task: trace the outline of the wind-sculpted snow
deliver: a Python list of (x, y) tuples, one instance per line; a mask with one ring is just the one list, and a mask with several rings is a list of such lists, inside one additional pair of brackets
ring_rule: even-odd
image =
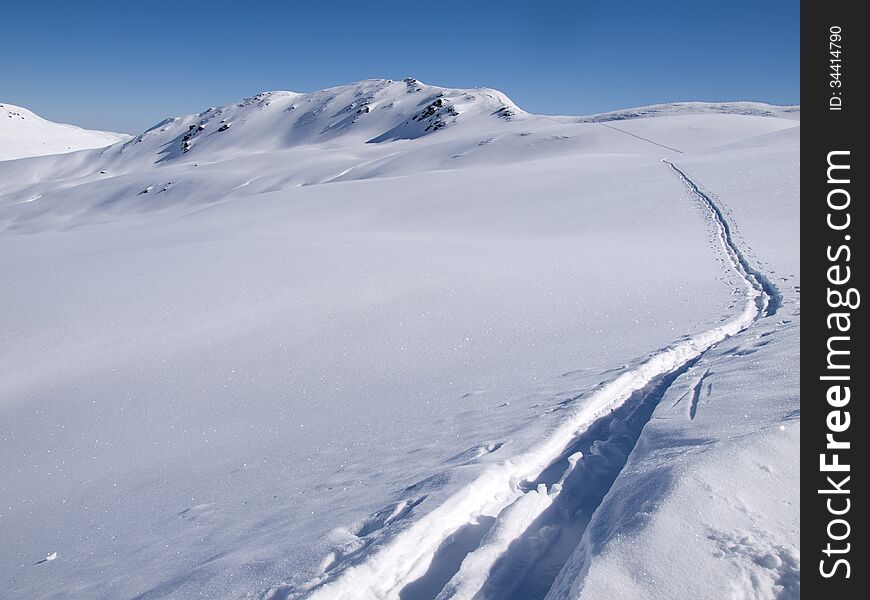
[[(731, 439), (741, 441), (741, 466), (780, 429), (745, 426), (737, 416), (761, 410), (738, 373), (796, 357), (796, 264), (788, 247), (793, 165), (776, 162), (797, 147), (796, 120), (709, 110), (604, 123), (527, 114), (497, 91), (436, 88), (416, 81), (373, 81), (307, 94), (272, 92), (162, 123), (132, 140), (103, 149), (0, 163), (0, 367), (5, 377), (0, 411), (0, 494), (7, 561), (0, 563), (0, 579), (11, 598), (449, 598), (541, 598), (551, 592), (616, 598), (602, 581), (647, 593), (637, 574), (648, 568), (665, 578), (666, 563), (613, 541), (648, 535), (667, 553), (675, 550), (656, 529), (680, 530), (672, 515), (705, 503), (718, 508), (690, 526), (708, 583), (732, 579), (741, 590), (799, 587), (799, 552), (786, 531), (797, 502), (776, 514), (753, 494), (767, 474), (790, 472), (773, 459), (790, 447), (777, 444), (750, 478), (757, 488), (724, 493)], [(691, 489), (692, 473), (703, 455), (712, 501)], [(774, 378), (784, 408), (794, 378), (786, 369)], [(772, 176), (763, 165), (783, 165), (784, 174)], [(658, 430), (663, 409), (673, 429)]]

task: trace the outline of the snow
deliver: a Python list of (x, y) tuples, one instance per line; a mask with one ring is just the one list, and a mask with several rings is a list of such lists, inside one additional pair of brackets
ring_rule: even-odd
[[(798, 451), (800, 434), (799, 373), (799, 130), (792, 129), (681, 159), (680, 163), (717, 195), (739, 227), (740, 242), (754, 249), (752, 259), (774, 278), (783, 297), (782, 308), (701, 358), (664, 396), (621, 475), (593, 519), (590, 532), (571, 560), (548, 598), (627, 597), (638, 598), (735, 596), (739, 598), (800, 598)], [(688, 555), (700, 577), (674, 577), (674, 562), (683, 563)], [(764, 190), (764, 201), (758, 201), (759, 190)], [(588, 567), (585, 577), (576, 576)]]
[[(795, 581), (797, 497), (794, 479), (769, 494), (761, 484), (794, 476), (799, 418), (779, 419), (795, 406), (797, 329), (796, 178), (797, 120), (760, 105), (679, 106), (613, 124), (526, 114), (499, 91), (439, 88), (412, 81), (369, 80), (316, 93), (267, 92), (231, 105), (165, 121), (133, 139), (104, 148), (0, 164), (0, 367), (6, 375), (0, 411), (0, 518), (9, 560), (0, 565), (0, 579), (13, 597), (444, 598), (546, 595), (612, 597), (612, 586), (648, 593), (638, 570), (683, 571), (654, 552), (678, 552), (684, 536), (701, 535), (706, 584), (731, 577), (744, 591), (761, 581), (791, 589)], [(619, 515), (629, 513), (635, 482), (647, 479), (661, 509), (645, 528), (619, 529)], [(733, 497), (724, 491), (733, 470), (760, 455), (765, 466)], [(768, 291), (740, 259), (774, 281), (784, 300), (776, 315), (758, 316)], [(687, 471), (656, 480), (654, 464), (676, 453)], [(672, 417), (662, 412), (704, 375), (700, 395), (679, 402)], [(49, 545), (60, 553), (49, 569), (30, 568)], [(765, 386), (743, 387), (747, 361)], [(764, 410), (755, 393), (779, 398)], [(712, 503), (693, 484), (709, 485)], [(590, 514), (565, 518), (582, 505)]]
[(129, 138), (126, 134), (83, 129), (70, 125), (51, 122), (40, 117), (26, 109), (6, 103), (0, 103), (0, 161), (40, 155), (64, 153), (84, 149), (104, 147)]
[(38, 561), (33, 564), (41, 564), (43, 563), (52, 561), (58, 558), (58, 552), (51, 552), (46, 555), (43, 559)]
[(692, 114), (732, 114), (748, 116), (776, 117), (783, 119), (800, 120), (800, 105), (773, 105), (761, 102), (743, 101), (721, 103), (709, 102), (680, 102), (650, 105), (601, 113), (579, 118), (580, 122), (606, 122), (639, 119), (653, 117)]

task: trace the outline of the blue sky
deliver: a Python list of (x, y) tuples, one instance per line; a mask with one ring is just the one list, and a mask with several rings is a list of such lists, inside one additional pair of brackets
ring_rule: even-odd
[(190, 113), (267, 90), (310, 91), (366, 78), (411, 76), (428, 83), (453, 87), (485, 86), (500, 89), (527, 111), (552, 114), (584, 114), (645, 104), (679, 100), (762, 100), (775, 103), (799, 103), (799, 1), (729, 1), (591, 2), (584, 0), (491, 1), (423, 0), (400, 2), (385, 0), (281, 2), (253, 1), (52, 2), (5, 2), (0, 15), (0, 101), (22, 105), (47, 118), (91, 128), (138, 132), (167, 116)]

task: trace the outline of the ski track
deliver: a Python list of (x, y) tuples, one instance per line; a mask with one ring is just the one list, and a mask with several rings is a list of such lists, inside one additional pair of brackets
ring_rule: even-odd
[(730, 225), (720, 207), (691, 180), (687, 176), (683, 171), (667, 159), (661, 161), (666, 163), (690, 189), (695, 196), (708, 208), (717, 224), (717, 227), (720, 231), (720, 240), (725, 249), (729, 259), (741, 277), (763, 293), (758, 298), (765, 302), (764, 306), (760, 309), (764, 316), (770, 316), (776, 313), (782, 302), (782, 297), (775, 285), (770, 282), (768, 278), (751, 266), (749, 262), (734, 241)]
[(642, 141), (644, 141), (667, 150), (675, 152), (681, 155), (685, 153), (680, 150), (660, 143), (645, 137), (640, 136), (638, 135), (606, 123), (601, 122), (600, 124), (605, 127), (622, 133), (630, 136)]
[[(321, 577), (299, 588), (285, 583), (262, 593), (260, 598), (270, 600), (305, 597), (310, 600), (355, 600), (366, 598), (385, 600), (464, 599), (534, 600), (544, 597), (572, 551), (580, 544), (587, 524), (626, 462), (648, 420), (673, 381), (688, 371), (710, 347), (746, 329), (760, 318), (774, 314), (780, 305), (780, 294), (772, 283), (751, 266), (736, 244), (722, 209), (679, 168), (666, 158), (662, 159), (709, 214), (724, 254), (746, 290), (743, 311), (719, 326), (687, 337), (655, 353), (633, 370), (624, 372), (579, 401), (577, 408), (540, 443), (526, 452), (487, 468), (475, 479), (422, 517), (378, 540), (366, 540), (367, 555), (345, 561), (335, 560)], [(695, 417), (706, 372), (695, 386), (690, 408), (691, 418)]]

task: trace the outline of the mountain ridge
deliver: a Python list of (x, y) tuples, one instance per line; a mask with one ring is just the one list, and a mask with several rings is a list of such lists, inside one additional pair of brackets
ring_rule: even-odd
[(307, 186), (366, 179), (378, 179), (472, 168), (508, 168), (519, 163), (557, 157), (570, 162), (581, 156), (673, 155), (720, 146), (799, 125), (799, 110), (780, 118), (775, 106), (756, 103), (686, 103), (630, 109), (593, 118), (537, 115), (524, 111), (500, 91), (487, 88), (459, 89), (430, 86), (410, 77), (402, 80), (368, 80), (309, 93), (282, 91), (263, 92), (221, 107), (210, 107), (198, 113), (165, 119), (137, 136), (103, 148), (0, 163), (0, 228), (35, 230), (80, 221), (100, 221), (117, 212), (136, 213), (180, 209)]
[[(173, 161), (184, 155), (196, 156), (206, 148), (214, 150), (229, 146), (234, 150), (268, 151), (303, 145), (333, 143), (339, 138), (346, 142), (371, 144), (418, 139), (461, 126), (485, 129), (496, 131), (506, 122), (599, 123), (667, 116), (702, 114), (727, 114), (799, 119), (800, 105), (782, 106), (759, 102), (678, 102), (649, 105), (580, 116), (537, 115), (523, 110), (504, 93), (491, 87), (451, 88), (426, 84), (412, 77), (400, 80), (368, 79), (311, 92), (298, 92), (282, 90), (264, 91), (225, 105), (209, 107), (198, 113), (168, 117), (135, 136), (95, 131), (101, 142), (71, 150), (107, 147), (99, 156), (147, 154), (157, 162)], [(38, 119), (43, 120), (24, 108), (13, 107)], [(63, 125), (83, 132), (89, 130)], [(35, 152), (20, 157), (43, 154)]]

